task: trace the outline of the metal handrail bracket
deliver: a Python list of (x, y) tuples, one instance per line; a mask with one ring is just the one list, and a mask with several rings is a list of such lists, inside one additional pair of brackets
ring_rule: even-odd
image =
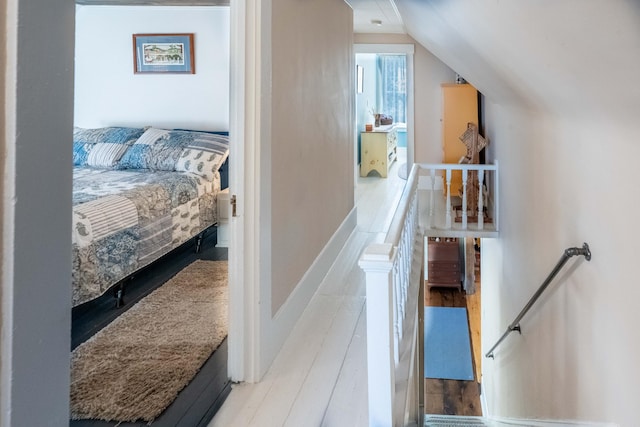
[(521, 334), (520, 322), (521, 320), (542, 294), (549, 285), (555, 276), (557, 275), (564, 265), (571, 257), (576, 256), (583, 255), (587, 261), (591, 261), (591, 252), (587, 243), (584, 243), (581, 248), (575, 247), (567, 248), (556, 265), (535, 293), (530, 299), (504, 333), (494, 345), (484, 356), (488, 358), (494, 358), (494, 351), (498, 346), (512, 331), (517, 331)]

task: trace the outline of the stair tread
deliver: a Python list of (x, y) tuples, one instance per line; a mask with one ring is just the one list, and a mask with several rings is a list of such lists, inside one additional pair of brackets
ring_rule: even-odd
[(488, 426), (484, 418), (480, 417), (457, 416), (429, 415), (425, 417), (424, 427), (430, 426), (437, 427), (456, 427), (479, 426)]

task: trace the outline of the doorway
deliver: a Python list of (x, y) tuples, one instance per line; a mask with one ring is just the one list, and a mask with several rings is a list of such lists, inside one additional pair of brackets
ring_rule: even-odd
[(391, 116), (397, 134), (398, 160), (400, 167), (398, 173), (401, 177), (406, 177), (410, 168), (414, 161), (413, 88), (413, 60), (414, 46), (401, 44), (388, 45), (370, 44), (354, 44), (356, 71), (355, 115), (354, 156), (354, 171), (356, 184), (360, 175), (361, 155), (361, 134), (366, 131), (366, 124), (376, 125), (374, 114), (378, 113)]

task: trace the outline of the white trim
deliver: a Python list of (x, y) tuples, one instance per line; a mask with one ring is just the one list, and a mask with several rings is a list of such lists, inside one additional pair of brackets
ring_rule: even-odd
[[(415, 159), (415, 143), (414, 139), (415, 119), (415, 102), (414, 97), (415, 89), (414, 62), (415, 44), (380, 44), (356, 43), (354, 46), (354, 55), (363, 53), (384, 54), (405, 54), (407, 58), (406, 64), (408, 93), (407, 94), (407, 142), (406, 175), (408, 176)], [(354, 162), (358, 159), (357, 140), (358, 130), (354, 128)], [(357, 187), (359, 172), (358, 164), (355, 162), (354, 172), (355, 176), (354, 183), (354, 188)], [(354, 108), (354, 124), (356, 120), (355, 114), (357, 113)]]
[(259, 62), (259, 32), (260, 0), (241, 0), (232, 2), (230, 9), (231, 44), (230, 107), (230, 155), (234, 163), (229, 173), (230, 191), (237, 199), (237, 216), (230, 218), (229, 227), (230, 236), (229, 259), (229, 301), (228, 372), (232, 381), (258, 381), (259, 329), (258, 276), (255, 272), (257, 268), (257, 243), (253, 231), (258, 220), (254, 202), (258, 194), (253, 186), (244, 184), (256, 182), (256, 150), (244, 150), (247, 145), (255, 146), (259, 144), (259, 128), (260, 114), (258, 70), (255, 65)]
[(14, 330), (14, 315), (13, 311), (14, 289), (14, 270), (15, 254), (12, 250), (15, 246), (15, 210), (11, 207), (16, 199), (16, 142), (17, 128), (16, 121), (18, 100), (15, 88), (17, 84), (18, 56), (18, 32), (17, 28), (18, 16), (18, 2), (6, 2), (5, 19), (7, 27), (5, 31), (5, 62), (2, 76), (4, 81), (4, 121), (3, 141), (5, 149), (3, 161), (4, 174), (2, 200), (2, 245), (1, 274), (2, 280), (0, 294), (1, 311), (0, 332), (1, 342), (0, 365), (0, 425), (12, 425), (12, 370), (14, 362), (13, 338), (10, 332)]
[(407, 95), (407, 142), (406, 172), (406, 176), (409, 176), (412, 166), (415, 162), (415, 145), (414, 138), (415, 120), (414, 111), (415, 107), (414, 102), (415, 87), (414, 68), (414, 52), (411, 48), (411, 52), (406, 54), (407, 88), (409, 89)]
[[(486, 393), (484, 393), (484, 388), (482, 387), (482, 383), (479, 384), (481, 384), (480, 389), (480, 402), (481, 406), (482, 414), (487, 414), (489, 413), (488, 404), (486, 398)], [(425, 242), (425, 247), (429, 247), (426, 244)], [(427, 237), (425, 237), (426, 241)], [(425, 256), (425, 260), (427, 259)]]
[(357, 225), (357, 210), (355, 206), (346, 217), (312, 264), (291, 294), (273, 317), (268, 331), (264, 331), (262, 362), (263, 366), (269, 366), (275, 357), (316, 291), (348, 240)]
[(484, 419), (490, 422), (493, 427), (514, 426), (539, 427), (577, 426), (575, 427), (619, 427), (617, 423), (595, 422), (572, 420), (560, 420), (538, 419), (516, 418), (493, 416), (489, 415), (489, 410), (488, 403), (486, 399), (486, 394), (481, 391), (480, 396), (480, 400), (482, 411), (485, 415)]
[(394, 54), (402, 54), (413, 55), (415, 52), (415, 46), (412, 44), (377, 44), (359, 43), (355, 43), (354, 46), (354, 53)]
[(558, 420), (522, 419), (502, 417), (484, 417), (492, 423), (490, 424), (497, 426), (516, 426), (539, 427), (577, 426), (582, 427), (619, 427), (619, 425), (614, 423), (596, 422), (573, 420)]

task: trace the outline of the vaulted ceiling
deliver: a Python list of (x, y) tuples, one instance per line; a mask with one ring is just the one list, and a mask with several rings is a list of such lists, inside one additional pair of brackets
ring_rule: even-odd
[(495, 102), (525, 106), (567, 116), (578, 115), (602, 115), (637, 116), (640, 112), (640, 86), (632, 79), (640, 73), (640, 2), (633, 0), (527, 0), (519, 2), (484, 0), (347, 0), (353, 6), (356, 31), (366, 30), (367, 15), (374, 3), (382, 10), (389, 10), (390, 3), (406, 33), (479, 89), (486, 96)]

